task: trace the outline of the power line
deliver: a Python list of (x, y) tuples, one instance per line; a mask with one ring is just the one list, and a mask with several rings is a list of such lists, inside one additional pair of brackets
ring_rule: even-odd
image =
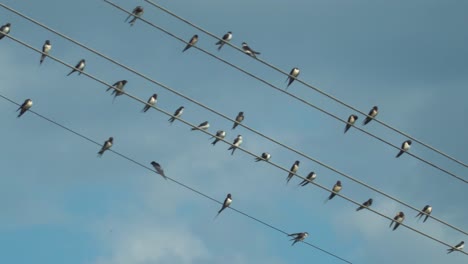
[[(374, 119), (375, 121), (399, 134), (411, 139), (418, 143), (443, 156), (465, 167), (468, 167), (467, 164), (454, 158), (430, 145), (421, 141), (412, 136), (397, 129), (392, 126), (385, 123), (377, 119)], [(221, 40), (218, 36), (204, 29), (185, 19), (163, 7), (149, 0), (144, 0), (148, 3), (153, 6), (174, 17), (214, 38)], [(367, 117), (367, 113), (363, 112), (352, 106), (329, 94), (295, 77), (295, 80), (312, 89), (321, 94), (342, 105)], [(275, 70), (284, 75), (288, 76), (290, 74), (269, 63), (257, 57), (256, 60), (270, 68)], [(235, 49), (244, 53), (242, 49), (228, 42), (227, 43), (225, 43)], [(105, 0), (104, 1), (111, 3)]]
[[(274, 89), (290, 96), (317, 110), (330, 116), (344, 123), (347, 123), (347, 121), (343, 120), (335, 115), (328, 112), (312, 104), (307, 101), (288, 92), (253, 74), (209, 52), (201, 48), (194, 45), (193, 47), (214, 58), (244, 73)], [(426, 164), (439, 170), (465, 183), (468, 183), (468, 181), (457, 175), (433, 163), (419, 157), (409, 152), (406, 153), (411, 156), (421, 161)], [(183, 39), (160, 27), (140, 17), (139, 19), (151, 26), (157, 29), (186, 44), (189, 43)], [(400, 150), (400, 147), (391, 143), (364, 130), (356, 126), (353, 126), (357, 129), (363, 132), (396, 149)], [(132, 13), (115, 4), (107, 0), (104, 0), (105, 2), (126, 13), (130, 14)]]
[[(156, 106), (147, 104), (144, 100), (141, 99), (115, 87), (91, 75), (86, 72), (80, 72), (85, 76), (109, 88), (111, 88), (139, 102), (149, 106), (162, 113), (168, 116), (173, 116), (172, 114), (156, 107)], [(420, 231), (405, 224), (401, 223), (400, 225), (404, 226), (413, 231), (428, 238), (448, 247), (452, 247), (451, 245), (423, 232)], [(41, 54), (41, 51), (26, 43), (15, 38), (10, 35), (5, 35), (9, 38), (20, 44), (29, 48)], [(69, 68), (74, 69), (75, 67), (60, 60), (52, 56), (48, 55), (49, 58)], [(267, 163), (278, 169), (282, 170), (289, 173), (290, 170), (270, 161), (264, 161)], [(359, 202), (353, 200), (337, 192), (336, 195), (356, 205), (361, 206)], [(371, 208), (366, 208), (370, 211), (376, 214), (389, 220), (393, 221), (393, 219)], [(260, 158), (257, 155), (241, 147), (236, 147), (241, 151), (246, 153), (256, 158)], [(332, 192), (329, 189), (313, 181), (312, 180), (311, 184), (316, 186), (328, 192)], [(179, 121), (193, 128), (197, 127), (196, 126), (182, 119), (178, 118)], [(215, 135), (205, 130), (198, 130), (208, 135), (215, 137)], [(293, 174), (300, 179), (306, 180), (306, 178), (296, 173)], [(232, 146), (232, 144), (224, 139), (219, 139), (222, 141)], [(461, 251), (461, 252), (468, 256), (468, 253)]]
[[(32, 110), (28, 110), (28, 111), (49, 122), (73, 134), (99, 146), (101, 146), (101, 144), (87, 136), (86, 136), (51, 119)], [(267, 227), (285, 235), (290, 235), (287, 232), (266, 222), (261, 220), (242, 211), (229, 206), (230, 209)], [(222, 205), (223, 203), (208, 195), (175, 179), (166, 176), (167, 179), (193, 192), (214, 202)], [(143, 168), (156, 173), (156, 171), (136, 160), (116, 151), (109, 149), (109, 151)], [(311, 243), (305, 241), (301, 241), (304, 243), (327, 254), (336, 258), (344, 262), (352, 264), (351, 262), (329, 251), (323, 249)], [(1, 94), (0, 93), (0, 97), (7, 101), (18, 106), (22, 105), (20, 104)], [(167, 113), (165, 114), (171, 115)]]
[[(204, 108), (226, 119), (234, 122), (234, 120), (212, 109), (207, 106), (192, 99), (175, 90), (148, 77), (127, 66), (122, 64), (103, 54), (87, 46), (82, 44), (59, 32), (54, 30), (49, 27), (38, 22), (0, 3), (1, 6), (36, 24), (50, 31), (95, 54), (127, 70), (159, 86)], [(417, 212), (421, 212), (419, 209), (383, 192), (378, 189), (356, 179), (347, 174), (343, 173), (334, 168), (308, 156), (277, 141), (269, 137), (246, 126), (241, 123), (240, 125), (248, 130), (253, 132), (306, 158), (336, 173), (378, 193), (413, 210)], [(468, 233), (457, 227), (430, 215), (430, 218), (455, 230), (467, 235)]]

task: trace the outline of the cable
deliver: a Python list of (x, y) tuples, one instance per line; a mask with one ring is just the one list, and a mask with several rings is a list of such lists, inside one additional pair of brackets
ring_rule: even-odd
[[(153, 105), (148, 105), (145, 101), (138, 98), (122, 90), (120, 90), (101, 80), (91, 75), (86, 72), (80, 72), (85, 76), (93, 80), (117, 91), (139, 102), (149, 106), (162, 113), (168, 116), (173, 116), (172, 114), (161, 109)], [(452, 247), (451, 245), (425, 233), (411, 227), (405, 224), (401, 223), (400, 225), (404, 226), (413, 231), (428, 238), (448, 247)], [(20, 44), (29, 48), (41, 54), (43, 53), (34, 47), (15, 38), (10, 35), (5, 35), (9, 38)], [(49, 58), (71, 69), (74, 69), (74, 66), (66, 63), (52, 56), (48, 55)], [(358, 206), (361, 206), (361, 203), (355, 201), (337, 192), (336, 195)], [(264, 161), (267, 163), (279, 169), (289, 173), (290, 170), (270, 161)], [(368, 210), (389, 220), (393, 221), (393, 219), (371, 208), (367, 208)], [(241, 151), (246, 153), (252, 156), (252, 157), (259, 158), (259, 156), (241, 147), (236, 147)], [(328, 192), (332, 192), (329, 189), (317, 183), (312, 181), (311, 184), (316, 186)], [(178, 118), (179, 121), (193, 128), (197, 127), (196, 126), (182, 119)], [(208, 135), (215, 137), (215, 135), (207, 131), (203, 130), (198, 130)], [(301, 179), (306, 180), (306, 178), (296, 173), (295, 176)], [(219, 139), (222, 141), (232, 146), (232, 144), (224, 139)], [(466, 255), (468, 255), (468, 253), (461, 251)], [(7, 97), (1, 96), (5, 99)], [(99, 145), (101, 144), (95, 142)]]
[[(107, 56), (84, 45), (40, 23), (0, 3), (1, 6), (38, 25), (54, 33), (89, 51), (131, 72), (159, 86), (204, 108), (230, 121), (234, 122), (234, 120), (192, 99), (176, 91), (171, 88), (156, 81), (108, 57)], [(300, 152), (270, 138), (240, 123), (241, 126), (257, 134), (306, 158), (317, 163), (318, 164), (327, 168), (342, 176), (347, 178), (380, 194), (413, 210), (419, 213), (421, 211), (417, 208), (395, 198), (379, 190), (344, 173), (339, 171), (332, 167), (310, 157)], [(445, 225), (466, 235), (468, 235), (468, 233), (459, 228), (454, 226), (431, 215), (430, 217), (440, 223)]]
[[(234, 68), (271, 87), (276, 90), (288, 95), (319, 111), (328, 115), (344, 123), (348, 122), (312, 104), (307, 101), (288, 92), (278, 87), (255, 75), (250, 73), (243, 69), (213, 54), (203, 49), (196, 46), (191, 46), (214, 58)], [(457, 175), (444, 169), (409, 152), (406, 153), (411, 156), (421, 161), (426, 164), (439, 170), (465, 183), (468, 183), (468, 181)], [(151, 26), (157, 29), (186, 44), (189, 44), (185, 40), (158, 26), (140, 17), (139, 19)], [(391, 144), (391, 143), (370, 133), (365, 131), (357, 126), (353, 126), (357, 129), (379, 140), (396, 149), (400, 150), (399, 146)], [(108, 3), (118, 9), (128, 14), (132, 13), (111, 2), (107, 0), (104, 0), (104, 2)]]
[[(399, 134), (411, 139), (427, 148), (465, 167), (468, 167), (468, 165), (465, 163), (456, 159), (424, 142), (413, 137), (408, 134), (401, 131), (377, 119), (374, 119), (375, 121)], [(218, 40), (222, 39), (210, 32), (181, 17), (157, 4), (149, 0), (144, 0), (149, 4), (176, 18), (193, 27)], [(352, 106), (329, 94), (295, 77), (295, 81), (299, 82), (321, 94), (342, 105), (367, 117), (367, 113), (363, 112)], [(288, 73), (269, 63), (257, 57), (256, 60), (265, 65), (289, 77), (289, 73)], [(227, 43), (225, 43), (235, 49), (244, 53), (242, 49), (228, 42)]]
[[(86, 140), (99, 146), (101, 146), (101, 144), (94, 140), (86, 136), (55, 121), (32, 110), (28, 110), (28, 111), (49, 122), (65, 130)], [(290, 235), (286, 231), (265, 222), (238, 209), (231, 207), (227, 207), (232, 210), (265, 226), (285, 235)], [(167, 179), (193, 192), (214, 202), (222, 205), (223, 203), (204, 193), (179, 181), (172, 178), (166, 176)], [(125, 155), (111, 149), (109, 151), (143, 168), (156, 173), (153, 169)], [(333, 253), (323, 249), (313, 244), (308, 242), (302, 241), (304, 243), (327, 254), (336, 258), (344, 262), (352, 264), (353, 263)], [(22, 105), (20, 104), (1, 94), (0, 93), (0, 97), (7, 101), (18, 106)]]

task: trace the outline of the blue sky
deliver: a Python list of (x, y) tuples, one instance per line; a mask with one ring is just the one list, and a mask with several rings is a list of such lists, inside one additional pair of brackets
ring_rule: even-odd
[[(302, 243), (290, 248), (288, 238), (227, 209), (215, 222), (217, 205), (110, 153), (96, 159), (97, 147), (28, 113), (17, 120), (14, 105), (2, 100), (0, 104), (2, 176), (0, 182), (0, 263), (138, 263), (222, 263), (233, 264), (256, 263), (283, 264), (315, 260), (321, 263), (342, 263)], [(466, 31), (468, 3), (461, 1), (339, 1), (260, 0), (256, 1), (164, 1), (157, 1), (169, 9), (220, 36), (230, 29), (234, 35), (232, 43), (238, 45), (244, 41), (260, 52), (262, 58), (287, 71), (294, 67), (301, 68), (301, 79), (367, 112), (374, 105), (379, 105), (380, 119), (466, 162), (468, 154), (467, 133), (468, 35)], [(142, 105), (125, 97), (118, 97), (114, 102), (104, 86), (84, 76), (65, 76), (70, 70), (48, 58), (39, 68), (39, 54), (5, 38), (0, 41), (1, 93), (18, 102), (31, 97), (34, 110), (103, 143), (110, 135), (115, 138), (114, 149), (148, 165), (154, 159), (163, 165), (167, 175), (222, 201), (228, 192), (233, 193), (234, 207), (290, 232), (309, 231), (308, 241), (355, 263), (393, 263), (397, 257), (404, 263), (466, 263), (466, 254), (445, 254), (445, 247), (404, 228), (391, 232), (388, 228), (389, 221), (368, 211), (354, 212), (355, 206), (338, 197), (324, 205), (328, 193), (315, 187), (297, 188), (298, 178), (285, 186), (286, 174), (265, 163), (254, 163), (252, 157), (239, 151), (231, 157), (225, 144), (211, 145), (206, 134), (191, 131), (179, 121), (169, 126), (166, 116), (154, 110), (141, 114)], [(139, 21), (132, 27), (125, 23), (126, 14), (101, 1), (39, 1), (27, 2), (4, 0), (5, 4), (233, 118), (240, 110), (245, 112), (245, 124), (417, 207), (432, 204), (435, 216), (467, 231), (466, 185), (406, 155), (395, 160), (396, 150), (353, 129), (343, 136), (343, 124), (282, 94), (194, 49), (181, 53), (185, 45)], [(51, 54), (73, 65), (83, 58), (87, 61), (86, 71), (110, 83), (126, 79), (128, 92), (145, 100), (153, 93), (159, 94), (158, 106), (170, 113), (183, 104), (186, 109), (183, 117), (192, 124), (210, 120), (210, 132), (225, 128), (229, 142), (242, 133), (245, 148), (255, 153), (271, 152), (273, 161), (288, 168), (296, 160), (301, 160), (300, 175), (316, 171), (318, 183), (331, 187), (338, 179), (343, 182), (343, 194), (360, 202), (374, 197), (374, 209), (393, 217), (400, 210), (407, 214), (406, 224), (452, 244), (468, 238), (431, 220), (423, 224), (415, 220), (416, 213), (239, 127), (232, 132), (232, 123), (124, 70), (1, 8), (0, 23), (12, 22), (11, 35), (39, 48), (49, 38), (54, 46)], [(198, 45), (284, 88), (286, 77), (227, 46), (218, 52), (213, 39), (141, 1), (114, 1), (129, 11), (139, 4), (145, 8), (145, 18), (188, 40), (195, 34), (201, 35)], [(289, 91), (343, 118), (354, 112), (294, 82)], [(414, 143), (411, 152), (466, 178), (466, 169)], [(405, 138), (371, 121), (365, 129), (399, 145)]]

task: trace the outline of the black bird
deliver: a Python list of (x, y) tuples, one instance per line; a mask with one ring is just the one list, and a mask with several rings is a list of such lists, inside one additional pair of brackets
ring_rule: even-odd
[(196, 127), (190, 129), (193, 131), (194, 130), (204, 130), (208, 129), (210, 125), (209, 125), (208, 121), (204, 121), (206, 122), (203, 122)]
[(139, 6), (137, 6), (137, 8), (136, 6), (130, 15), (129, 15), (125, 21), (125, 22), (133, 16), (133, 19), (128, 23), (132, 26), (133, 26), (137, 19), (143, 15), (144, 11), (143, 7)]
[(40, 64), (42, 64), (44, 60), (47, 56), (48, 55), (50, 50), (51, 50), (52, 46), (49, 40), (46, 40), (42, 48), (42, 54), (40, 60)]
[(378, 112), (378, 107), (376, 106), (374, 106), (369, 112), (366, 118), (363, 123), (363, 125), (366, 125), (367, 124), (371, 121), (377, 116)]
[(184, 108), (183, 106), (180, 106), (168, 120), (171, 124), (175, 121), (176, 118), (178, 118), (183, 114)]
[(156, 104), (157, 100), (157, 94), (153, 94), (148, 100), (147, 103), (142, 110), (142, 112), (147, 112), (150, 108)]
[[(118, 82), (114, 83), (112, 87), (108, 87), (106, 90), (106, 92), (112, 89), (113, 90), (111, 94), (111, 95), (114, 94), (113, 103), (116, 98), (116, 97), (124, 94), (123, 91), (124, 87), (127, 83), (127, 80), (122, 80), (120, 81), (116, 81)], [(116, 89), (112, 88), (115, 87)]]
[(113, 143), (113, 137), (108, 137), (110, 138), (106, 141), (105, 142), (102, 147), (100, 151), (98, 152), (98, 156), (102, 156), (104, 152), (112, 147)]
[(250, 48), (246, 42), (243, 42), (242, 44), (242, 48), (245, 54), (246, 53), (248, 55), (253, 57), (256, 58), (256, 54), (258, 55), (262, 53), (255, 51)]
[(261, 157), (256, 157), (255, 160), (256, 162), (263, 161), (268, 161), (271, 157), (272, 156), (268, 153), (264, 152), (265, 153), (262, 153)]
[(430, 214), (431, 214), (432, 210), (432, 207), (430, 205), (426, 205), (422, 210), (421, 213), (420, 211), (416, 217), (419, 217), (420, 220), (424, 214), (425, 216), (425, 220), (424, 218), (423, 223), (428, 219)]
[(228, 193), (226, 198), (225, 199), (221, 209), (220, 209), (215, 217), (215, 218), (218, 217), (221, 212), (225, 209), (231, 205), (232, 201), (232, 197), (230, 193)]
[(363, 209), (367, 208), (372, 205), (373, 201), (373, 199), (368, 199), (368, 200), (364, 202), (361, 206), (356, 209), (356, 211), (359, 211)]
[(198, 41), (198, 35), (194, 35), (190, 40), (189, 42), (183, 50), (182, 52), (183, 52), (195, 45)]
[(298, 170), (299, 168), (300, 161), (297, 160), (292, 166), (289, 173), (287, 177), (287, 183), (289, 183), (289, 182)]
[(222, 40), (220, 40), (215, 44), (218, 45), (219, 45), (218, 50), (218, 51), (222, 48), (225, 43), (229, 42), (232, 38), (232, 32), (230, 31), (228, 32), (227, 33), (223, 35)]
[(405, 217), (404, 213), (403, 212), (399, 212), (393, 219), (389, 227), (391, 227), (394, 222), (395, 224), (393, 230), (393, 231), (397, 229), (400, 224), (404, 221)]
[(85, 67), (85, 59), (81, 59), (75, 67), (67, 76), (68, 76), (77, 71), (78, 71), (78, 75), (82, 75), (81, 74)]
[(358, 116), (353, 114), (349, 116), (346, 127), (345, 128), (344, 133), (346, 133), (351, 127), (352, 126), (353, 126), (358, 119)]
[(211, 143), (213, 146), (219, 141), (225, 138), (226, 134), (226, 132), (222, 130), (218, 130), (216, 134), (216, 136), (211, 137), (211, 139), (214, 138), (216, 139)]
[(232, 144), (228, 149), (228, 150), (232, 150), (231, 155), (233, 155), (235, 150), (242, 144), (243, 140), (242, 136), (240, 135), (238, 135), (235, 139)]
[(292, 69), (289, 74), (288, 78), (285, 80), (288, 82), (286, 90), (291, 84), (292, 84), (295, 79), (299, 76), (300, 72), (299, 68), (296, 67)]
[(403, 142), (401, 148), (400, 147), (400, 151), (396, 156), (396, 158), (400, 157), (401, 155), (409, 150), (411, 146), (412, 142), (411, 140), (407, 140)]
[(154, 161), (152, 161), (151, 164), (154, 168), (155, 169), (157, 174), (161, 175), (163, 178), (167, 180), (167, 178), (164, 172), (164, 171), (160, 165), (160, 164)]
[(18, 118), (20, 117), (27, 111), (32, 107), (33, 103), (34, 102), (30, 99), (26, 99), (20, 107), (18, 108), (16, 112), (19, 111), (20, 111), (20, 112), (17, 117)]
[(333, 185), (332, 192), (326, 201), (329, 200), (330, 200), (335, 197), (335, 195), (341, 191), (342, 187), (341, 181), (338, 180), (334, 186)]
[(4, 38), (5, 35), (9, 34), (11, 28), (11, 24), (10, 23), (6, 23), (6, 24), (1, 26), (0, 29), (0, 40)]
[(298, 185), (302, 186), (306, 186), (306, 185), (314, 180), (315, 180), (316, 176), (315, 172), (311, 172), (307, 175), (306, 179), (305, 179)]
[(292, 246), (296, 243), (300, 241), (302, 241), (306, 238), (308, 237), (308, 233), (306, 232), (300, 232), (302, 233), (298, 233), (288, 234), (288, 236), (292, 236), (293, 238), (289, 240), (294, 242), (290, 245)]
[(461, 241), (461, 242), (452, 248), (447, 249), (447, 254), (452, 253), (454, 251), (461, 251), (464, 247), (464, 241)]
[(235, 121), (232, 128), (233, 130), (243, 121), (245, 117), (244, 116), (244, 112), (240, 111), (242, 112), (239, 112), (235, 119)]

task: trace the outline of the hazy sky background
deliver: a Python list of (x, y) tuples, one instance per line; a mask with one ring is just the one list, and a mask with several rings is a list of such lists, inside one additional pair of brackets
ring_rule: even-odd
[[(29, 113), (17, 120), (14, 105), (0, 99), (0, 118), (2, 122), (0, 196), (0, 263), (160, 264), (171, 263), (277, 264), (314, 262), (321, 263), (343, 263), (302, 243), (291, 247), (287, 237), (228, 209), (214, 221), (218, 205), (109, 152), (97, 159), (98, 147)], [(157, 3), (220, 36), (230, 30), (234, 34), (232, 43), (238, 46), (244, 41), (263, 54), (259, 56), (286, 71), (294, 67), (301, 68), (300, 78), (366, 112), (375, 104), (381, 109), (378, 118), (467, 163), (468, 153), (468, 89), (468, 34), (466, 30), (468, 1), (399, 1), (285, 0), (189, 1), (164, 0)], [(457, 253), (446, 255), (446, 247), (402, 227), (393, 232), (388, 227), (390, 221), (367, 211), (355, 212), (355, 206), (339, 197), (323, 204), (329, 193), (312, 186), (297, 188), (298, 178), (285, 185), (287, 174), (265, 163), (254, 163), (252, 157), (240, 151), (231, 156), (223, 142), (212, 146), (207, 135), (192, 131), (179, 121), (169, 126), (166, 116), (152, 109), (143, 115), (140, 111), (143, 106), (122, 95), (114, 101), (104, 86), (82, 75), (65, 76), (71, 70), (49, 58), (39, 67), (40, 55), (7, 38), (0, 40), (0, 93), (20, 103), (31, 97), (34, 110), (100, 142), (114, 136), (113, 149), (148, 165), (153, 159), (163, 165), (167, 175), (222, 201), (228, 192), (232, 193), (234, 207), (289, 232), (310, 232), (307, 241), (356, 263), (466, 263), (467, 255)], [(184, 44), (140, 21), (132, 27), (123, 22), (127, 15), (102, 1), (24, 1), (4, 0), (5, 4), (233, 118), (240, 110), (245, 112), (245, 124), (406, 202), (420, 208), (429, 203), (435, 208), (432, 215), (468, 231), (467, 193), (465, 184), (407, 155), (395, 160), (396, 150), (354, 129), (343, 135), (344, 124), (280, 93), (193, 48), (183, 53)], [(211, 133), (224, 128), (230, 142), (240, 133), (244, 138), (243, 147), (255, 153), (270, 152), (274, 163), (289, 168), (296, 159), (301, 161), (299, 175), (317, 172), (317, 182), (331, 188), (338, 179), (343, 182), (342, 194), (361, 202), (373, 197), (375, 209), (391, 217), (401, 210), (407, 214), (405, 223), (451, 244), (468, 241), (468, 237), (431, 220), (424, 223), (415, 221), (416, 213), (240, 127), (233, 131), (231, 123), (1, 8), (0, 24), (12, 23), (11, 35), (38, 48), (48, 39), (53, 43), (52, 55), (73, 65), (83, 58), (88, 62), (85, 71), (109, 83), (127, 79), (126, 91), (144, 100), (154, 93), (159, 95), (158, 106), (169, 112), (185, 105), (184, 119), (196, 124), (209, 119)], [(146, 8), (143, 17), (188, 40), (196, 33), (201, 37), (197, 45), (281, 87), (285, 87), (286, 77), (226, 45), (219, 53), (216, 49), (215, 40), (142, 1), (114, 1), (129, 11), (139, 4)], [(345, 119), (353, 112), (298, 83), (293, 83), (288, 91)], [(412, 152), (466, 179), (467, 169), (417, 144), (413, 144)], [(365, 129), (397, 145), (407, 139), (372, 121)]]

